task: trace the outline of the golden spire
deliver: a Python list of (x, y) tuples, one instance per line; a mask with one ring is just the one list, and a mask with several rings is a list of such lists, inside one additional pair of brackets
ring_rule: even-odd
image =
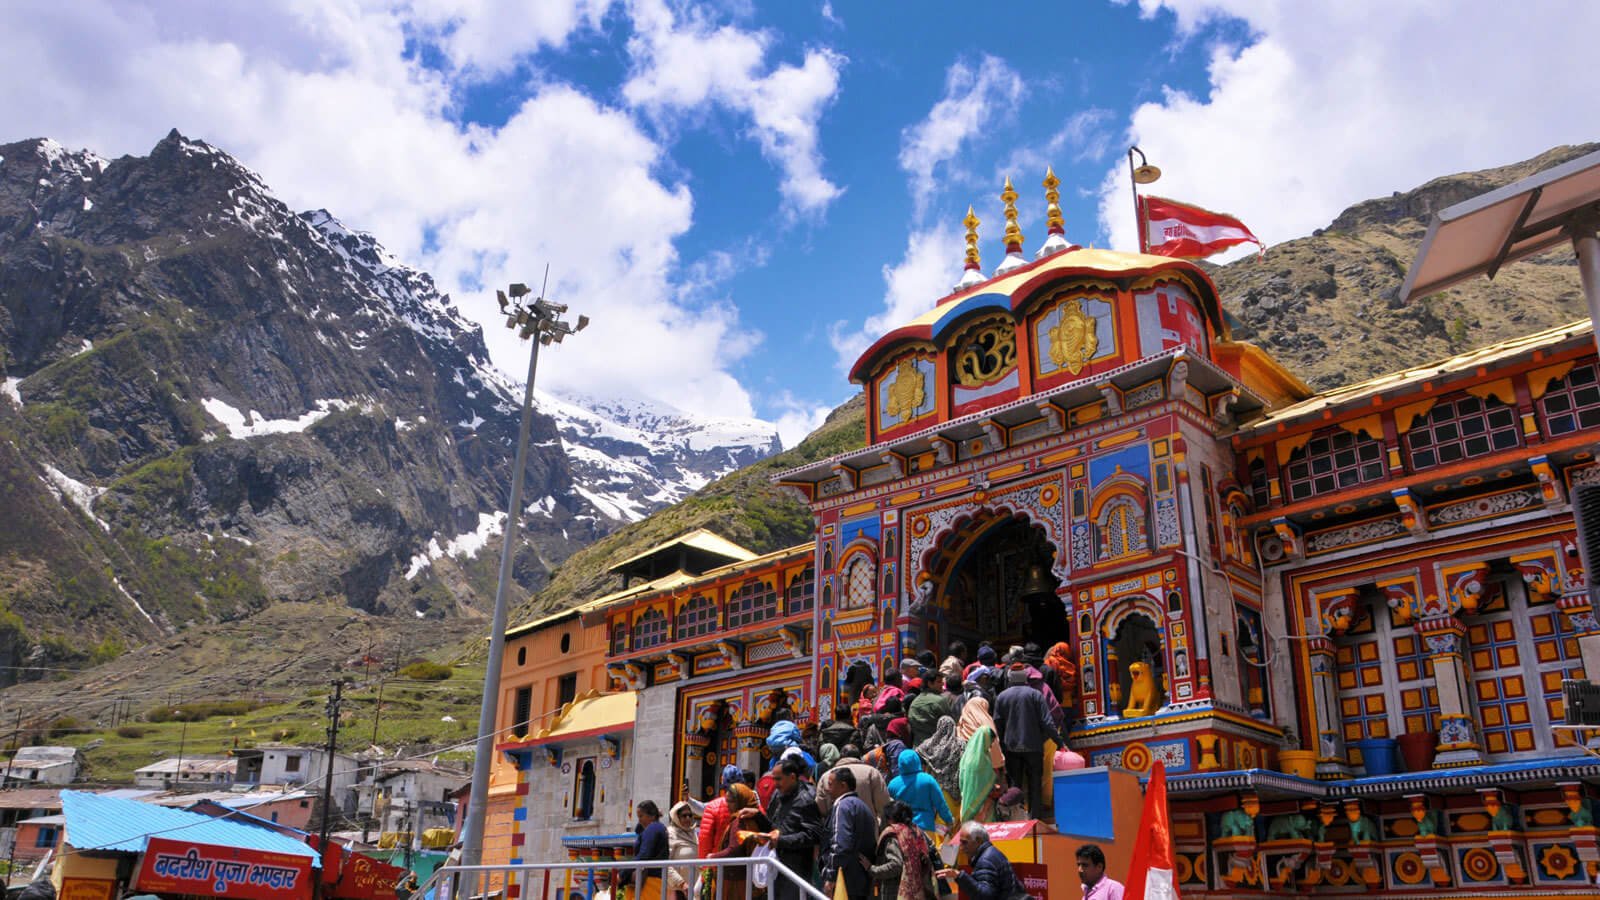
[(980, 252), (978, 248), (978, 236), (977, 229), (980, 222), (970, 204), (969, 209), (963, 221), (966, 231), (965, 241), (966, 245), (964, 268), (968, 270), (980, 271)]
[(1008, 254), (1020, 253), (1024, 238), (1017, 223), (1017, 211), (1015, 203), (1018, 196), (1012, 185), (1008, 175), (1003, 190), (1000, 196), (1004, 204), (1006, 226), (1003, 239)]
[(1052, 167), (1047, 166), (1047, 173), (1042, 184), (1046, 188), (1047, 210), (1047, 229), (1049, 234), (1064, 234), (1064, 223), (1062, 214), (1059, 204), (1059, 179), (1054, 175)]

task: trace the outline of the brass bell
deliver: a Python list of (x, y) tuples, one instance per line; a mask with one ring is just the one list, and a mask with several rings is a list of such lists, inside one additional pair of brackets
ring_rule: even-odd
[(1019, 596), (1026, 597), (1041, 595), (1055, 596), (1057, 582), (1047, 566), (1039, 563), (1031, 565), (1026, 575)]

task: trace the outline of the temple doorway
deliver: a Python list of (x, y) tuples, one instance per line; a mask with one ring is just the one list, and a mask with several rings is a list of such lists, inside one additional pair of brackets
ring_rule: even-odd
[(1002, 515), (977, 522), (944, 541), (936, 567), (948, 572), (937, 595), (937, 620), (942, 620), (944, 633), (937, 636), (941, 647), (958, 638), (974, 653), (979, 643), (987, 641), (1003, 654), (1010, 645), (1037, 644), (1041, 651), (1069, 638), (1068, 616), (1056, 592), (1058, 583), (1051, 571), (1057, 552), (1043, 529), (1020, 517)]

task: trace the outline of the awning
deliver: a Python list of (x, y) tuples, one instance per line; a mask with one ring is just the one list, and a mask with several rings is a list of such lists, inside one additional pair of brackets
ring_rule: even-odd
[(634, 725), (637, 705), (635, 691), (603, 693), (592, 691), (579, 697), (564, 707), (547, 727), (523, 740), (502, 743), (498, 749), (511, 750), (562, 743), (624, 731), (631, 731)]

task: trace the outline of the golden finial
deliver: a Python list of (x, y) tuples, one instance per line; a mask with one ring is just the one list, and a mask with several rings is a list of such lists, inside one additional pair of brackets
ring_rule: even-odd
[(1046, 188), (1047, 210), (1047, 229), (1049, 234), (1064, 234), (1064, 223), (1062, 214), (1059, 204), (1059, 178), (1053, 174), (1053, 167), (1047, 166), (1047, 173), (1042, 185)]
[(978, 236), (977, 229), (980, 223), (979, 219), (975, 214), (973, 207), (969, 205), (969, 209), (963, 221), (966, 231), (965, 241), (966, 245), (964, 268), (970, 270), (980, 270), (980, 252), (978, 246)]
[(1008, 253), (1019, 253), (1024, 239), (1017, 222), (1017, 211), (1015, 203), (1018, 196), (1007, 175), (1002, 193), (1000, 197), (1005, 205), (1004, 209), (1006, 221), (1006, 226), (1003, 240)]

